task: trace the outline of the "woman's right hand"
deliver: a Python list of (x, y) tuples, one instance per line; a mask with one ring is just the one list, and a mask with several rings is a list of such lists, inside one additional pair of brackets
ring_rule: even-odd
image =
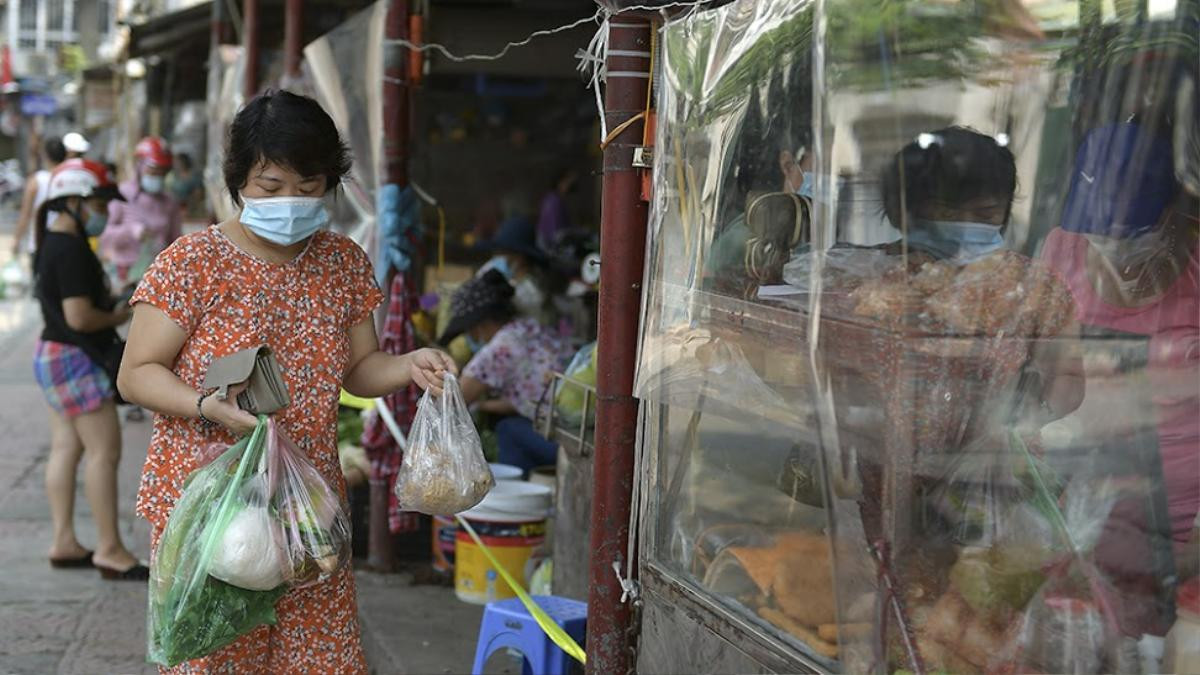
[(225, 427), (238, 436), (243, 436), (253, 432), (257, 425), (257, 418), (250, 413), (239, 408), (237, 404), (237, 396), (247, 388), (246, 382), (229, 388), (227, 398), (223, 400), (212, 394), (205, 397), (200, 406), (200, 411), (206, 419)]

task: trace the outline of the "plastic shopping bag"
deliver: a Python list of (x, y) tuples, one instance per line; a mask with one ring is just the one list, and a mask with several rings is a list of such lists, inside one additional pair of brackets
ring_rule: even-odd
[(300, 587), (326, 580), (349, 563), (351, 555), (351, 525), (346, 504), (298, 447), (270, 421), (267, 430), (268, 436), (267, 473), (272, 495), (272, 512), (278, 524), (278, 551), (282, 557), (282, 572), (284, 580), (290, 587)]
[[(1039, 498), (1050, 512), (1061, 556), (1046, 567), (1047, 579), (1011, 627), (1012, 638), (999, 672), (1068, 672), (1081, 673), (1124, 672), (1124, 667), (1119, 665), (1122, 632), (1117, 609), (1122, 600), (1111, 580), (1095, 563), (1092, 554), (1111, 512), (1123, 494), (1123, 487), (1113, 479), (1078, 476), (1071, 482), (1058, 500), (1051, 500), (1048, 490), (1040, 490)], [(1103, 659), (1106, 652), (1111, 661), (1106, 664)]]
[(275, 602), (290, 588), (327, 578), (343, 566), (350, 556), (350, 523), (342, 501), (304, 455), (263, 415), (253, 433), (189, 476), (152, 559), (148, 609), (148, 652), (151, 662), (171, 666), (206, 655), (225, 646), (259, 626), (275, 624)]
[(451, 515), (470, 509), (479, 503), (496, 483), (483, 454), (481, 442), (455, 376), (446, 373), (443, 394), (436, 398), (427, 390), (420, 400), (394, 489), (402, 509), (434, 515)]
[(586, 387), (595, 387), (597, 356), (596, 343), (592, 342), (580, 349), (571, 361), (564, 373), (569, 380), (560, 381), (556, 386), (554, 401), (560, 420), (569, 427), (578, 427), (583, 420), (584, 412), (588, 414), (588, 426), (594, 426), (595, 408), (595, 398), (594, 393), (585, 412), (585, 404), (587, 397)]

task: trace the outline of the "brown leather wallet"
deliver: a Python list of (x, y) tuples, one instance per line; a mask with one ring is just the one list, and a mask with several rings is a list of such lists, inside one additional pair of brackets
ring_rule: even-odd
[(203, 383), (204, 388), (217, 390), (218, 398), (227, 399), (229, 387), (246, 382), (248, 387), (237, 397), (238, 407), (253, 414), (269, 414), (287, 407), (290, 403), (289, 392), (278, 363), (269, 347), (259, 346), (216, 359), (210, 364)]

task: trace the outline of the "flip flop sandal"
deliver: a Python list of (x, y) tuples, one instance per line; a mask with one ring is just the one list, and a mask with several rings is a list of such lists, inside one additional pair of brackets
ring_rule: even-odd
[(82, 556), (75, 558), (49, 558), (50, 567), (57, 569), (73, 569), (90, 568), (94, 567), (93, 558), (93, 552), (89, 552)]
[(139, 563), (126, 570), (122, 571), (99, 565), (95, 565), (103, 579), (107, 580), (122, 581), (145, 581), (149, 579), (150, 571), (148, 567)]

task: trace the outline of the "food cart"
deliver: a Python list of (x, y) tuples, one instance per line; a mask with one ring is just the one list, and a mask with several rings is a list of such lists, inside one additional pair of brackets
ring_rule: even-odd
[[(654, 169), (636, 394), (642, 401), (634, 507), (641, 590), (640, 672), (1139, 672), (1155, 668), (1154, 644), (1174, 623), (1175, 564), (1200, 500), (1200, 428), (1198, 323), (1138, 312), (1167, 298), (1200, 317), (1200, 301), (1181, 291), (1194, 261), (1195, 224), (1177, 213), (1195, 208), (1194, 157), (1187, 159), (1197, 61), (1194, 3), (1113, 7), (1071, 2), (827, 2), (740, 0), (668, 21), (659, 33)], [(1141, 267), (1105, 265), (1102, 243), (1128, 247), (1148, 234), (1172, 246), (1142, 246)]]

